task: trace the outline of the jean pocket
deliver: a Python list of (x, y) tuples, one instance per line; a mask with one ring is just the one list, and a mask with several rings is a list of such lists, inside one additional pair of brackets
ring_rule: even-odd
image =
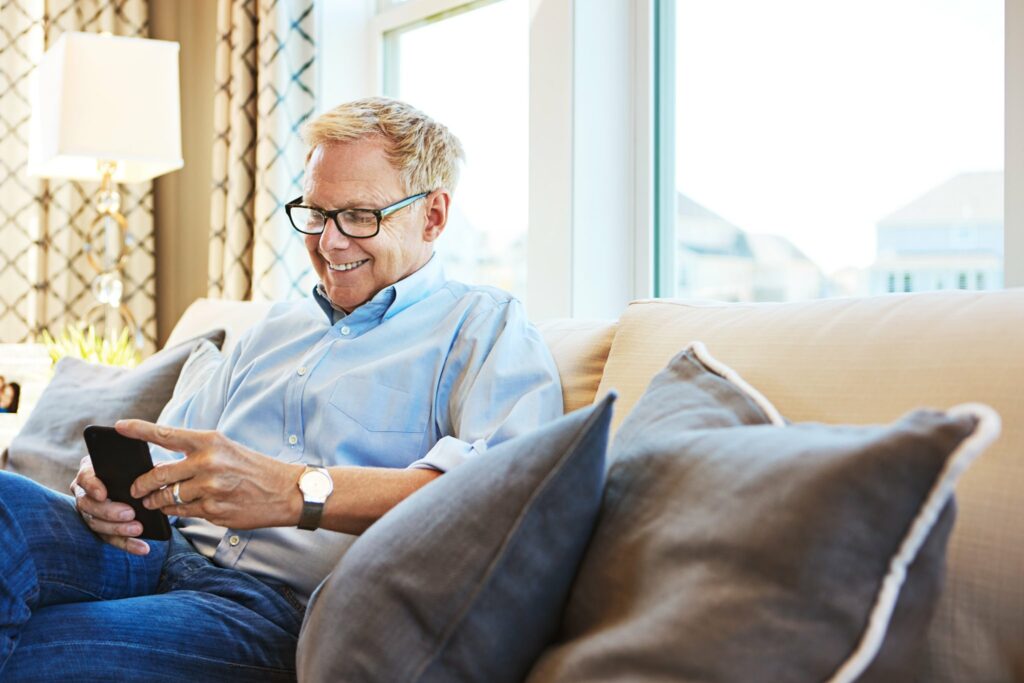
[(330, 404), (368, 431), (376, 432), (424, 433), (429, 415), (429, 406), (410, 393), (388, 386), (368, 377), (353, 375), (348, 375), (339, 380), (332, 391)]

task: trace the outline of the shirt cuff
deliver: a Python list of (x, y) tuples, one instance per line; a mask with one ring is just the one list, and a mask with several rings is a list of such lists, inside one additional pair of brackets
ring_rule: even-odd
[(487, 441), (479, 439), (471, 443), (463, 441), (451, 436), (445, 436), (422, 458), (409, 465), (409, 469), (430, 469), (442, 472), (447, 472), (470, 458), (487, 451)]

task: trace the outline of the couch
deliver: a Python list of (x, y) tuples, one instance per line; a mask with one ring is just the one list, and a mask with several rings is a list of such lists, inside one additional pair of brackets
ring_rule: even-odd
[[(617, 321), (555, 320), (538, 325), (556, 360), (562, 379), (565, 412), (590, 404), (613, 389), (618, 393), (613, 430), (621, 423), (655, 374), (688, 342), (700, 339), (714, 355), (759, 390), (790, 420), (861, 424), (888, 422), (916, 406), (946, 407), (972, 401), (986, 403), (1002, 414), (1003, 434), (964, 477), (957, 490), (958, 518), (949, 546), (947, 577), (928, 636), (919, 680), (971, 682), (1024, 681), (1024, 479), (1024, 351), (1024, 289), (995, 292), (954, 291), (776, 304), (749, 304), (652, 300), (633, 301)], [(167, 340), (168, 346), (218, 327), (226, 329), (225, 351), (270, 308), (268, 302), (234, 302), (200, 299), (187, 309)]]
[[(621, 423), (657, 371), (688, 342), (700, 339), (719, 358), (767, 396), (788, 420), (862, 424), (888, 422), (918, 405), (944, 408), (971, 400), (988, 404), (1001, 413), (1003, 435), (963, 478), (957, 490), (958, 518), (949, 546), (946, 583), (929, 633), (922, 681), (1024, 681), (1024, 372), (1024, 289), (994, 292), (953, 291), (788, 303), (751, 304), (649, 300), (634, 301), (617, 321), (555, 320), (538, 325), (554, 356), (562, 378), (566, 412), (587, 405), (614, 388), (619, 395), (612, 429)], [(267, 310), (268, 303), (203, 300), (196, 301), (184, 314), (167, 341), (171, 344), (217, 326), (227, 329), (226, 349)]]

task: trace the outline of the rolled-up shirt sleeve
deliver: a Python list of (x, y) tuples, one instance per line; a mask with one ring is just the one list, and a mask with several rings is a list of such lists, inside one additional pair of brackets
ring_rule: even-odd
[(435, 427), (440, 438), (424, 456), (408, 467), (432, 469), (444, 472), (502, 442), (531, 430), (562, 415), (562, 392), (556, 365), (539, 332), (527, 320), (521, 302), (511, 299), (499, 303), (466, 322), (449, 352), (435, 398)]

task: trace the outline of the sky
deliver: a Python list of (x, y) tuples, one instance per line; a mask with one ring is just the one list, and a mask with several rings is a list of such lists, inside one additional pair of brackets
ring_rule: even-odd
[(676, 7), (676, 185), (680, 191), (748, 232), (784, 234), (829, 273), (846, 267), (870, 265), (874, 255), (876, 222), (959, 172), (1003, 169), (1003, 1), (991, 0), (678, 0)]

